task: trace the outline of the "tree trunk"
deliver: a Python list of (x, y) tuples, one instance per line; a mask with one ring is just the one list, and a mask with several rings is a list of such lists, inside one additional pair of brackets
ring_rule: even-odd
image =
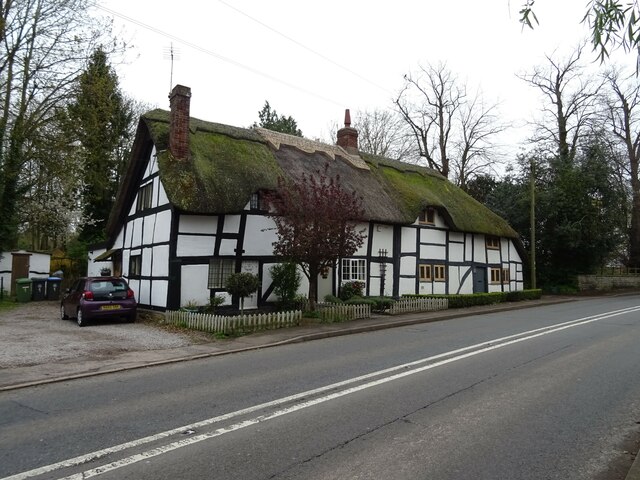
[(311, 266), (310, 264), (309, 271), (309, 291), (308, 295), (309, 301), (309, 309), (314, 312), (316, 308), (317, 298), (317, 292), (318, 276), (319, 270), (316, 265)]

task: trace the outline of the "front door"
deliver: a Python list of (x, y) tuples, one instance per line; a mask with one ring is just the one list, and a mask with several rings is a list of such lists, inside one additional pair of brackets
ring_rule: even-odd
[(473, 269), (473, 293), (487, 293), (487, 268), (483, 267), (475, 266)]

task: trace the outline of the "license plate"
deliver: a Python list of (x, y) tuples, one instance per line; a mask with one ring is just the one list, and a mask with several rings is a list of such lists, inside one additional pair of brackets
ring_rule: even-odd
[(116, 304), (112, 305), (104, 305), (99, 308), (102, 310), (116, 310), (121, 308), (121, 306)]

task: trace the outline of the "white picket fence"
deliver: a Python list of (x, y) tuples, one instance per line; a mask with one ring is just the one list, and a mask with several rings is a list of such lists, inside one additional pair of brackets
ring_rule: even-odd
[(185, 327), (190, 329), (214, 333), (230, 334), (235, 333), (245, 333), (268, 329), (282, 328), (299, 325), (302, 317), (302, 311), (279, 312), (261, 314), (230, 316), (226, 316), (183, 311), (166, 311), (164, 323)]
[(444, 298), (431, 298), (409, 297), (407, 298), (402, 298), (394, 303), (387, 312), (391, 314), (396, 314), (416, 312), (433, 311), (444, 310), (448, 309), (448, 299)]
[(320, 316), (320, 319), (325, 322), (334, 322), (349, 321), (357, 319), (367, 318), (371, 318), (371, 306), (367, 304), (360, 304), (356, 305), (333, 303), (317, 303), (316, 306)]

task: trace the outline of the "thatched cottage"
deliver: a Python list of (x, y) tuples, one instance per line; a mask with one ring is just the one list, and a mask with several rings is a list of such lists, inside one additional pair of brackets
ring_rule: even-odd
[(189, 87), (175, 86), (170, 96), (170, 111), (152, 110), (141, 117), (128, 167), (108, 224), (108, 244), (102, 249), (92, 251), (90, 270), (107, 266), (128, 279), (142, 307), (161, 310), (177, 308), (189, 302), (206, 304), (211, 295), (223, 293), (226, 275), (244, 270), (258, 275), (262, 284), (257, 294), (245, 301), (245, 308), (274, 301), (269, 268), (282, 260), (274, 256), (272, 245), (276, 238), (274, 223), (261, 207), (260, 194), (276, 188), (279, 175), (296, 179), (319, 170), (328, 162), (330, 175), (339, 174), (344, 188), (356, 191), (363, 198), (367, 221), (362, 225), (368, 233), (364, 245), (351, 257), (342, 259), (318, 281), (318, 298), (337, 293), (341, 283), (355, 279), (365, 283), (367, 295), (397, 295), (421, 293), (459, 293), (523, 290), (523, 253), (516, 232), (502, 219), (434, 171), (357, 151), (357, 131), (348, 124), (338, 132), (337, 145), (329, 145), (262, 129), (238, 128), (191, 118), (189, 113), (191, 93)]

